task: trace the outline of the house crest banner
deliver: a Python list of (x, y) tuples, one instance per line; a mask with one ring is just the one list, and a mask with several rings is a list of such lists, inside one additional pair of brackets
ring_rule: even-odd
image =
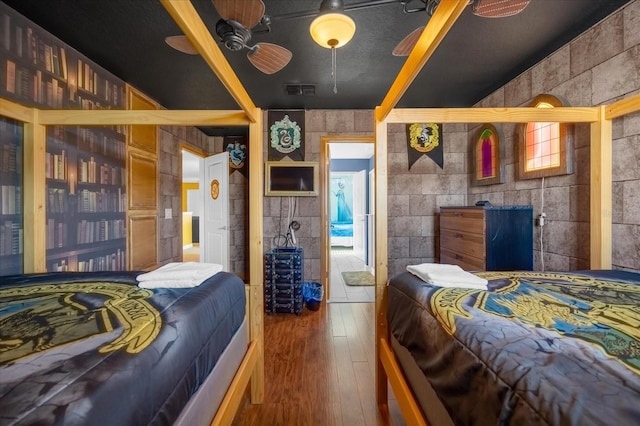
[(280, 160), (287, 156), (294, 161), (304, 161), (304, 110), (297, 111), (268, 111), (269, 135), (269, 139), (268, 160)]
[(234, 171), (238, 171), (246, 177), (248, 178), (248, 147), (246, 139), (246, 136), (224, 136), (224, 147), (225, 151), (229, 152), (229, 174), (231, 175)]
[(408, 168), (411, 169), (412, 165), (423, 155), (427, 155), (441, 168), (443, 168), (443, 142), (442, 125), (435, 123), (414, 123), (407, 125), (407, 141), (408, 163)]

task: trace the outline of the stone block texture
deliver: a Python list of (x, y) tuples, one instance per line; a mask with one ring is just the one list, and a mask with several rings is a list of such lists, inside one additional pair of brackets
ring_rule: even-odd
[[(568, 106), (594, 106), (611, 103), (640, 92), (640, 29), (640, 1), (634, 1), (585, 32), (504, 86), (476, 104), (482, 107), (511, 107), (525, 105), (540, 93), (549, 93), (565, 101)], [(544, 211), (547, 215), (547, 227), (534, 227), (534, 266), (536, 270), (573, 270), (589, 268), (589, 223), (590, 137), (588, 124), (575, 125), (574, 175), (517, 181), (517, 139), (509, 124), (493, 123), (504, 132), (502, 142), (507, 143), (505, 159), (506, 179), (503, 184), (484, 187), (470, 187), (468, 197), (469, 205), (482, 198), (507, 204), (531, 204), (534, 208), (534, 217)], [(614, 120), (613, 125), (613, 197), (612, 262), (614, 268), (640, 271), (640, 258), (638, 254), (640, 226), (640, 173), (637, 165), (640, 158), (640, 115), (636, 113)], [(468, 140), (472, 138), (474, 127), (470, 126)]]

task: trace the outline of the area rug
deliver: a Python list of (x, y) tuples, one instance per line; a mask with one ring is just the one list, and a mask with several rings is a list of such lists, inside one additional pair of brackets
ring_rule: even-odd
[(375, 281), (374, 276), (370, 272), (366, 271), (350, 271), (348, 272), (342, 272), (342, 274), (345, 284), (351, 286), (371, 286), (375, 285)]

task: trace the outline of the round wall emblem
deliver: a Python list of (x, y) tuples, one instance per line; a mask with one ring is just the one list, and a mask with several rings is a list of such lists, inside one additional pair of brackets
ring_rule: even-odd
[(215, 179), (211, 181), (210, 188), (210, 193), (213, 200), (215, 200), (219, 197), (220, 185), (219, 180)]

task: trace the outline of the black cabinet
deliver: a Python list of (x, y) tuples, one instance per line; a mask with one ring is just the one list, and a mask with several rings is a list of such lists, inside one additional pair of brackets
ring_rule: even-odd
[(277, 248), (270, 251), (265, 255), (265, 281), (264, 285), (265, 293), (265, 302), (266, 312), (270, 314), (275, 313), (293, 313), (299, 316), (302, 312), (303, 306), (302, 286), (303, 284), (303, 261), (304, 257), (302, 248), (287, 248)]

